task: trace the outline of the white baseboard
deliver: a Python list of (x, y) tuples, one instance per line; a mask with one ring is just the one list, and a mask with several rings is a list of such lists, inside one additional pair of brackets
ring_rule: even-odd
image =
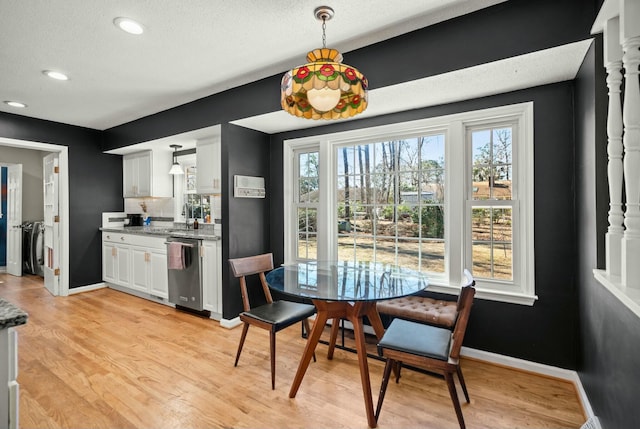
[(98, 283), (96, 284), (88, 285), (74, 288), (70, 288), (67, 295), (71, 295), (105, 288), (108, 286), (104, 283)]
[(237, 317), (233, 319), (227, 319), (221, 318), (220, 321), (220, 326), (229, 329), (235, 328), (237, 326), (241, 325), (242, 323), (239, 317)]
[(476, 359), (500, 365), (560, 379), (573, 383), (576, 388), (578, 395), (584, 410), (588, 418), (595, 417), (594, 413), (580, 379), (578, 373), (574, 371), (512, 357), (470, 348), (466, 347), (462, 347), (461, 354), (462, 356)]
[[(538, 363), (508, 356), (465, 347), (462, 347), (461, 352), (462, 356), (476, 359), (508, 367), (526, 371), (571, 382), (575, 386), (580, 400), (584, 410), (588, 418), (595, 417), (594, 413), (577, 372), (575, 371)], [(366, 324), (364, 327), (365, 332), (369, 334), (374, 334), (372, 327)], [(345, 329), (352, 329), (352, 324), (345, 320), (344, 325)], [(332, 320), (328, 320), (327, 324), (332, 324)]]

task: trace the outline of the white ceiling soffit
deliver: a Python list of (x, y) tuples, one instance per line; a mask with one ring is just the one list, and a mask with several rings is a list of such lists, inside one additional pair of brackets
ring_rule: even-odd
[[(365, 112), (347, 120), (355, 120), (414, 109), (466, 100), (574, 79), (593, 39), (573, 43), (510, 58), (425, 78), (395, 85), (369, 90), (369, 105)], [(326, 125), (331, 121), (302, 119), (280, 110), (269, 113), (233, 121), (233, 124), (271, 134)]]
[(191, 131), (158, 139), (140, 143), (116, 149), (105, 151), (105, 153), (112, 154), (123, 155), (147, 150), (162, 151), (169, 151), (173, 152), (173, 148), (170, 147), (171, 144), (177, 144), (183, 146), (177, 150), (186, 150), (196, 148), (197, 141), (200, 140), (221, 135), (221, 125), (212, 126)]
[[(322, 0), (246, 0), (224, 1), (202, 0), (0, 0), (0, 111), (103, 130), (232, 88), (281, 73), (303, 62), (308, 51), (321, 46), (322, 38), (321, 24), (313, 15), (314, 8), (325, 3), (335, 9), (335, 16), (327, 25), (327, 45), (347, 54), (352, 50), (505, 1), (501, 0), (354, 0), (350, 1)], [(146, 28), (144, 34), (135, 36), (124, 33), (112, 25), (115, 17), (126, 17), (138, 20)], [(42, 75), (42, 70), (56, 70), (68, 74), (70, 79), (64, 82), (54, 81)], [(14, 100), (27, 104), (27, 108), (19, 109), (8, 106), (3, 100)]]

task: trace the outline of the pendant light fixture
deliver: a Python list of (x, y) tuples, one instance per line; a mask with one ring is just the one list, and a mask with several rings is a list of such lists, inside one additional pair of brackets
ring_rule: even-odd
[(323, 47), (312, 51), (307, 54), (308, 63), (294, 68), (283, 75), (281, 86), (281, 105), (284, 110), (292, 115), (309, 119), (337, 119), (348, 118), (364, 111), (367, 107), (367, 93), (368, 83), (366, 77), (354, 67), (341, 63), (343, 57), (337, 50), (326, 48), (326, 22), (334, 16), (334, 10), (327, 6), (322, 6), (315, 9), (314, 14), (317, 19), (322, 21), (323, 38)]
[(169, 174), (172, 175), (180, 175), (184, 174), (184, 171), (181, 166), (177, 161), (176, 154), (177, 150), (181, 148), (183, 146), (175, 144), (170, 145), (170, 147), (174, 149), (173, 158), (173, 163), (171, 169), (169, 170)]

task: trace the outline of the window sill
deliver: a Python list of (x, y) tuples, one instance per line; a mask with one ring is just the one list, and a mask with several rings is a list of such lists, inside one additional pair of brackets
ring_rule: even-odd
[(607, 289), (627, 307), (639, 317), (640, 317), (640, 289), (627, 288), (621, 285), (621, 280), (619, 276), (611, 276), (607, 274), (605, 270), (594, 269), (593, 271), (595, 279)]
[[(538, 298), (537, 295), (531, 295), (520, 293), (498, 291), (480, 288), (481, 287), (476, 287), (476, 291), (475, 298), (502, 302), (523, 305), (532, 306)], [(440, 284), (430, 284), (427, 290), (431, 292), (442, 293), (454, 295), (458, 295), (460, 291), (460, 287)]]

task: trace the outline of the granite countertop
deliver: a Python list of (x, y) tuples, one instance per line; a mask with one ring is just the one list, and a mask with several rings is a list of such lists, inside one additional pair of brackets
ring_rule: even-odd
[(27, 313), (22, 310), (4, 299), (0, 298), (0, 329), (5, 329), (16, 326), (26, 324), (28, 316)]
[(173, 227), (136, 226), (132, 226), (130, 227), (100, 227), (100, 231), (140, 235), (152, 235), (165, 237), (188, 238), (216, 241), (221, 239), (220, 235), (215, 232), (212, 226), (203, 227), (199, 229), (184, 229)]

